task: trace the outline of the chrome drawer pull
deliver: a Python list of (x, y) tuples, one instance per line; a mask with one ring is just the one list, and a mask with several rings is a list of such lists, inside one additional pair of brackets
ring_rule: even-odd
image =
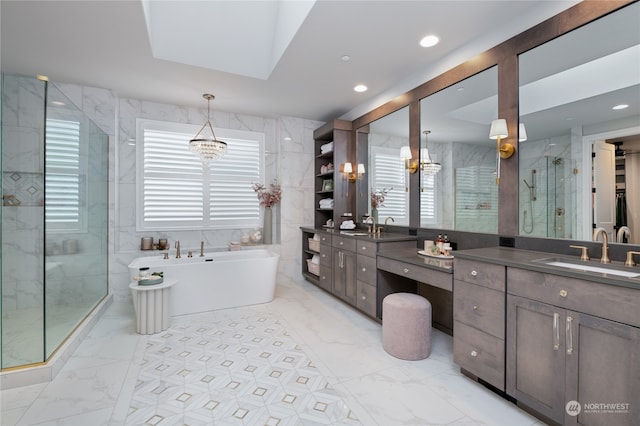
[(567, 297), (568, 293), (566, 290), (561, 290), (559, 293), (560, 296), (564, 298)]
[(478, 353), (478, 352), (474, 350), (472, 351), (471, 351), (470, 355), (473, 357), (477, 357)]
[(559, 348), (559, 342), (560, 338), (559, 333), (559, 316), (561, 316), (557, 313), (553, 313), (553, 349), (557, 351)]
[(573, 346), (572, 329), (572, 318), (571, 316), (567, 316), (566, 321), (566, 348), (567, 346), (566, 353), (569, 355), (573, 354), (572, 353)]
[(473, 270), (471, 273), (472, 276), (476, 277), (478, 273), (476, 270)]
[(404, 273), (408, 273), (409, 271), (409, 269), (408, 268), (404, 268), (403, 272), (404, 270)]

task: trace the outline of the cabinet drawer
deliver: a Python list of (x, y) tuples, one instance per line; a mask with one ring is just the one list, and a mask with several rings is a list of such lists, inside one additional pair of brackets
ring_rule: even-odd
[(332, 239), (332, 245), (333, 247), (355, 252), (356, 250), (356, 240), (352, 238), (348, 238), (344, 237), (334, 236)]
[(454, 261), (454, 271), (455, 279), (458, 280), (480, 285), (500, 291), (505, 291), (505, 266), (457, 258)]
[(383, 257), (378, 257), (377, 264), (378, 269), (390, 272), (402, 276), (446, 290), (452, 291), (453, 285), (453, 278), (452, 274), (414, 265), (407, 263)]
[(375, 318), (376, 316), (376, 288), (374, 285), (370, 285), (357, 279), (356, 307), (361, 310), (368, 315)]
[(454, 362), (462, 368), (491, 384), (501, 390), (505, 389), (505, 352), (504, 340), (497, 338), (466, 325), (458, 321), (454, 321), (454, 337), (453, 342)]
[(479, 286), (456, 280), (454, 286), (454, 319), (504, 340), (505, 330), (505, 293)]
[(332, 291), (332, 268), (324, 266), (320, 265), (319, 285), (320, 287), (330, 292)]
[(326, 244), (331, 245), (332, 241), (332, 237), (330, 234), (326, 233), (319, 233), (320, 237), (320, 243), (322, 244)]
[(610, 285), (561, 276), (509, 267), (507, 268), (508, 288), (509, 293), (556, 306), (608, 319), (637, 327), (640, 327), (640, 316), (637, 311), (640, 304), (640, 290), (614, 285)]
[(376, 259), (365, 255), (357, 254), (357, 279), (371, 285), (376, 285)]
[(357, 253), (363, 255), (374, 257), (376, 256), (377, 247), (377, 243), (368, 241), (357, 240)]
[(320, 244), (320, 265), (322, 266), (326, 266), (330, 268), (332, 265), (332, 247), (329, 245), (324, 244)]

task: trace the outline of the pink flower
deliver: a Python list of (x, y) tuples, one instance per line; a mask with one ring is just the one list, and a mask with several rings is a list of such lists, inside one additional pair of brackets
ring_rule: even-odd
[(379, 206), (383, 206), (384, 201), (386, 196), (393, 188), (389, 188), (384, 188), (381, 190), (375, 190), (377, 191), (371, 193), (371, 204), (372, 208), (378, 208)]
[(254, 183), (253, 186), (254, 191), (256, 192), (261, 206), (271, 207), (281, 201), (281, 186), (275, 179), (270, 185), (271, 191), (267, 190), (263, 184), (258, 183)]

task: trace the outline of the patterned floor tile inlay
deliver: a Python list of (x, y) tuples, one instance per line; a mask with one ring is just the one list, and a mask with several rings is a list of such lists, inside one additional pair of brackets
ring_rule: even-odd
[(127, 425), (148, 424), (161, 426), (171, 424), (229, 424), (260, 425), (321, 424), (361, 425), (356, 416), (346, 405), (341, 395), (330, 386), (327, 380), (287, 332), (285, 326), (273, 313), (237, 313), (237, 317), (216, 319), (202, 315), (180, 317), (169, 330), (149, 337), (146, 349), (137, 361), (140, 370), (128, 412)]

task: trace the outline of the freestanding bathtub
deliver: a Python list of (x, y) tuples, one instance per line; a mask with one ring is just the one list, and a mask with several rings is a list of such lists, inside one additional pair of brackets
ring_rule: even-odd
[(140, 257), (135, 259), (128, 265), (131, 280), (138, 276), (140, 267), (149, 267), (151, 272), (163, 272), (165, 282), (172, 280), (177, 282), (171, 287), (170, 300), (170, 312), (172, 316), (269, 302), (274, 299), (279, 255), (266, 249), (247, 250), (207, 253), (203, 258), (196, 254), (191, 258), (184, 256), (179, 259), (172, 257), (164, 260), (162, 256)]

